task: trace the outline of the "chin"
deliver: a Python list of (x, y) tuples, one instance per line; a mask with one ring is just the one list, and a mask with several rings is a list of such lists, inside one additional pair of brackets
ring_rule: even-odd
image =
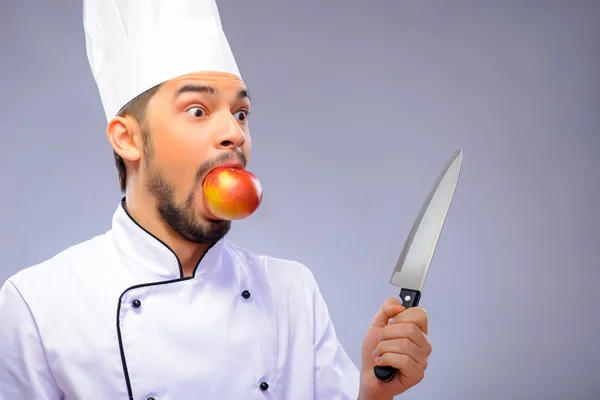
[(217, 225), (224, 225), (229, 221), (212, 217), (203, 217), (201, 220), (214, 226)]
[(214, 224), (215, 223), (221, 222), (221, 220), (216, 218), (211, 215), (202, 203), (201, 203), (197, 205), (195, 212), (197, 219), (201, 222)]
[(208, 230), (209, 229), (222, 229), (230, 225), (230, 221), (225, 220), (213, 217), (202, 205), (200, 208), (196, 213), (196, 217), (199, 223), (206, 226)]

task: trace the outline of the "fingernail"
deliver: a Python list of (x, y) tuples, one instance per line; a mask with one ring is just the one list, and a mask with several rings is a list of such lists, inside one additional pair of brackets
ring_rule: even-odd
[(378, 366), (381, 362), (381, 357), (379, 357), (375, 359), (375, 362)]
[(388, 325), (394, 324), (396, 320), (395, 320), (394, 316), (392, 319), (391, 317), (388, 321)]
[(377, 349), (375, 349), (372, 354), (372, 358), (373, 356), (374, 358), (377, 357), (378, 353)]

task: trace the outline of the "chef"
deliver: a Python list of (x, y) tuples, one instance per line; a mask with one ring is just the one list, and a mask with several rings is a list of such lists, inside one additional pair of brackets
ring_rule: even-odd
[[(427, 337), (427, 316), (421, 308), (404, 309), (397, 300), (387, 299), (376, 312), (362, 344), (360, 369), (355, 366), (338, 340), (327, 307), (309, 268), (296, 262), (253, 253), (226, 240), (232, 221), (213, 217), (202, 200), (202, 181), (211, 170), (224, 164), (244, 168), (250, 159), (251, 141), (248, 124), (251, 101), (227, 41), (214, 0), (84, 0), (84, 24), (88, 57), (108, 122), (106, 133), (113, 150), (124, 196), (115, 207), (111, 229), (10, 277), (0, 288), (0, 400), (185, 400), (194, 399), (387, 400), (421, 382), (432, 349)], [(374, 365), (393, 366), (399, 370), (391, 382), (380, 382), (373, 373)]]

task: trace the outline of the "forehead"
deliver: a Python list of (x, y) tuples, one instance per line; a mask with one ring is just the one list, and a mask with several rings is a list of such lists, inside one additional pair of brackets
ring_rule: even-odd
[(163, 84), (160, 91), (164, 95), (173, 98), (189, 93), (205, 93), (214, 96), (223, 97), (225, 101), (228, 99), (249, 98), (248, 88), (240, 77), (228, 73), (212, 72), (199, 72), (184, 75), (170, 80)]

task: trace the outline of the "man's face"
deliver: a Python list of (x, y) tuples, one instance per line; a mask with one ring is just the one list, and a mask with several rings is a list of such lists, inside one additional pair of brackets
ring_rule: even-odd
[(218, 164), (238, 164), (245, 168), (251, 148), (247, 119), (250, 105), (246, 87), (239, 78), (228, 74), (214, 73), (197, 73), (183, 76), (164, 83), (149, 102), (146, 113), (145, 139), (140, 167), (140, 177), (147, 189), (157, 201), (157, 213), (172, 230), (188, 241), (202, 243), (217, 241), (229, 231), (232, 222), (212, 219), (203, 205), (202, 192), (202, 183), (207, 173)]

